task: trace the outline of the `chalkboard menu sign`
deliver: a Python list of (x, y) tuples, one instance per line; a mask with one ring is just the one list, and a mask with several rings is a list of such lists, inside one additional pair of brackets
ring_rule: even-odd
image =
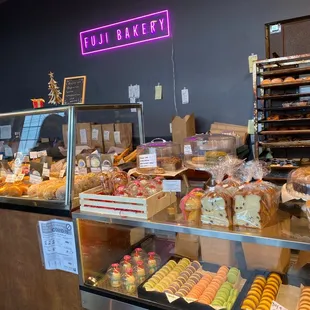
[(74, 77), (68, 77), (64, 79), (64, 84), (62, 102), (63, 105), (74, 104), (84, 104), (85, 96), (86, 80), (86, 76), (76, 76)]

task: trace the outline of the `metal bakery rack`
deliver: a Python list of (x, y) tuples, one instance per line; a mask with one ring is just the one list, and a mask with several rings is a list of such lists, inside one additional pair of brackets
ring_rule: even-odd
[[(271, 152), (274, 158), (281, 158), (276, 164), (271, 165), (272, 171), (268, 177), (269, 180), (274, 180), (278, 181), (286, 179), (288, 172), (300, 165), (300, 159), (309, 158), (308, 154), (310, 147), (310, 102), (308, 101), (310, 98), (310, 54), (300, 55), (285, 57), (262, 60), (256, 62), (253, 67), (254, 118), (254, 154), (255, 158), (263, 158), (266, 153)], [(291, 161), (297, 158), (298, 160)]]

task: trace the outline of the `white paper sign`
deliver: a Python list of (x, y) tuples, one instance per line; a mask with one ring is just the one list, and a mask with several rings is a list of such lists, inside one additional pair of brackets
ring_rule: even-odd
[(156, 154), (144, 154), (139, 156), (139, 167), (142, 168), (156, 168), (157, 166), (157, 158)]
[(0, 160), (3, 160), (3, 154), (0, 154)]
[(30, 180), (29, 178), (30, 183), (35, 184), (37, 184), (42, 182), (42, 178), (41, 176), (33, 175), (35, 174), (30, 174)]
[(115, 131), (114, 134), (114, 139), (116, 144), (120, 144), (121, 142), (121, 140), (120, 131)]
[(14, 174), (7, 174), (6, 177), (5, 182), (8, 183), (14, 183), (15, 181), (16, 175)]
[(93, 129), (92, 130), (92, 140), (98, 140), (99, 134), (99, 130), (95, 128)]
[(86, 129), (80, 129), (80, 138), (81, 144), (87, 144), (87, 136)]
[(104, 131), (104, 141), (109, 141), (110, 139), (110, 132), (108, 131)]
[(46, 168), (43, 168), (42, 175), (42, 176), (49, 177), (50, 175), (50, 169)]
[(272, 303), (270, 309), (271, 310), (288, 310), (288, 309), (282, 306), (278, 303), (276, 301), (272, 301)]
[(45, 267), (48, 270), (61, 270), (69, 272), (76, 274), (78, 273), (76, 252), (76, 248), (75, 244), (73, 224), (72, 222), (59, 220), (54, 219), (49, 221), (39, 221), (39, 229), (41, 238), (41, 242), (43, 258)]
[(30, 152), (29, 157), (30, 155), (30, 159), (34, 159), (38, 158), (38, 152)]
[(1, 139), (11, 139), (11, 125), (7, 125), (3, 126), (0, 126), (1, 133), (0, 137), (1, 135)]
[(184, 155), (192, 155), (192, 150), (191, 145), (184, 145)]
[(181, 192), (181, 180), (163, 180), (163, 192)]
[(181, 93), (182, 99), (182, 104), (188, 104), (189, 102), (189, 92), (187, 88), (183, 88), (185, 89), (182, 89)]
[(41, 150), (43, 151), (39, 151), (37, 155), (39, 157), (47, 156), (47, 151), (45, 150)]

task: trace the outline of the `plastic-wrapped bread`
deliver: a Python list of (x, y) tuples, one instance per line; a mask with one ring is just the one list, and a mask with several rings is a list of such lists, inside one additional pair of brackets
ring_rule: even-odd
[(256, 228), (263, 228), (269, 223), (272, 216), (272, 212), (271, 207), (268, 203), (268, 194), (266, 194), (255, 185), (253, 184), (249, 184), (240, 189), (235, 195), (233, 199), (233, 206), (234, 214), (233, 219), (234, 225), (239, 226), (249, 227)]
[(233, 222), (232, 221), (233, 212), (232, 211), (232, 199), (230, 195), (224, 188), (216, 187), (210, 187), (207, 191), (204, 197), (201, 199), (202, 209), (201, 221), (205, 224), (228, 227), (232, 226)]
[(33, 184), (28, 188), (28, 192), (27, 193), (29, 197), (37, 197), (38, 195), (38, 191), (40, 184)]

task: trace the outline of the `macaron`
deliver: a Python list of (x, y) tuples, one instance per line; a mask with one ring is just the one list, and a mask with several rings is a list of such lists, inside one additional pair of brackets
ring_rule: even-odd
[(191, 267), (192, 265), (195, 269), (196, 270), (200, 269), (201, 268), (201, 264), (197, 261), (193, 261), (191, 264)]
[(247, 307), (251, 309), (256, 309), (256, 307), (255, 303), (251, 300), (246, 298), (243, 302), (242, 304), (243, 308), (244, 306)]
[(230, 284), (235, 284), (238, 278), (238, 275), (237, 275), (233, 273), (228, 273), (227, 278), (228, 282), (232, 283)]

